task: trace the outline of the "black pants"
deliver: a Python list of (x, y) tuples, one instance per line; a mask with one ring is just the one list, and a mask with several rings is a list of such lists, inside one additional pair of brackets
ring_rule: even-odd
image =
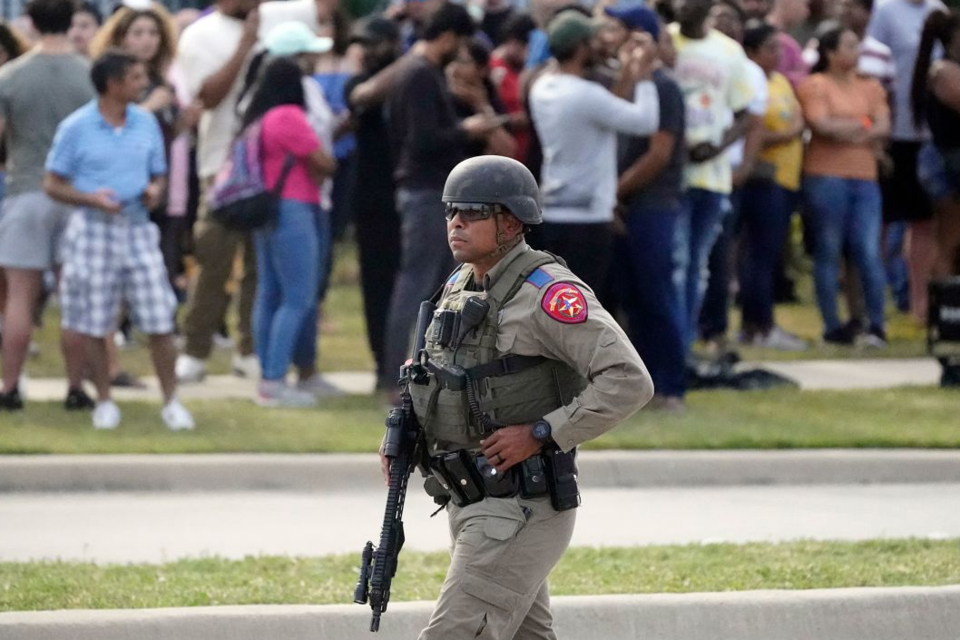
[(608, 275), (612, 262), (614, 243), (613, 227), (609, 223), (573, 224), (545, 223), (531, 235), (529, 242), (534, 248), (548, 251), (564, 259), (572, 272), (591, 288), (598, 297), (605, 308), (609, 299), (607, 293)]
[(394, 283), (400, 264), (400, 223), (392, 191), (380, 189), (377, 193), (355, 198), (356, 236), (359, 249), (360, 274), (368, 343), (376, 363), (377, 382), (378, 388), (395, 387), (397, 374), (391, 371), (388, 377), (385, 367), (385, 349), (387, 320)]
[(384, 363), (385, 375), (397, 379), (402, 365), (411, 355), (412, 340), (421, 301), (428, 300), (451, 273), (456, 265), (447, 243), (442, 188), (405, 189), (400, 187), (396, 193), (396, 202), (400, 217), (401, 260), (391, 297), (391, 302), (388, 316)]

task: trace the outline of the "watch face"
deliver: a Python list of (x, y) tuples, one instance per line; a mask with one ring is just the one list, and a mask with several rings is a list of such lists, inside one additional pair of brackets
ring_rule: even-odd
[(545, 440), (550, 434), (551, 429), (549, 424), (543, 421), (539, 421), (534, 424), (533, 430), (533, 434), (536, 439), (541, 440)]

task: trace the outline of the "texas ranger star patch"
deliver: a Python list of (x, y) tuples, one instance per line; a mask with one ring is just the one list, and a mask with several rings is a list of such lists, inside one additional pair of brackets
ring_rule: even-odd
[(544, 311), (552, 318), (562, 323), (573, 324), (581, 323), (586, 321), (588, 313), (587, 303), (583, 294), (575, 285), (568, 283), (557, 283), (550, 287), (543, 296), (541, 305)]

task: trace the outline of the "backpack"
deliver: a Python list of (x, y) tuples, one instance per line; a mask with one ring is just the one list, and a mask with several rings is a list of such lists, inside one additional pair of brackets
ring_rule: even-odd
[(288, 175), (296, 159), (289, 153), (284, 162), (278, 181), (272, 190), (267, 188), (262, 163), (262, 119), (248, 126), (233, 142), (226, 161), (214, 180), (208, 198), (208, 209), (212, 218), (229, 228), (241, 231), (250, 231), (274, 224), (279, 214), (279, 199)]

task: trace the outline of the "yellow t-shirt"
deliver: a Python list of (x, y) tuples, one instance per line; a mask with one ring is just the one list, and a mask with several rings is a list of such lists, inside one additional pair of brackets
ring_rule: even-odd
[[(768, 101), (764, 121), (765, 130), (777, 133), (787, 131), (801, 108), (790, 83), (784, 75), (774, 72), (768, 79)], [(795, 191), (800, 188), (803, 152), (802, 142), (799, 136), (790, 141), (766, 148), (761, 154), (761, 159), (775, 166), (775, 181), (784, 188)]]
[[(678, 23), (669, 26), (677, 54), (674, 76), (683, 94), (686, 107), (686, 140), (688, 146), (706, 142), (719, 145), (730, 122), (730, 114), (746, 109), (753, 96), (746, 56), (738, 42), (712, 29), (703, 39), (688, 39), (680, 33)], [(687, 186), (724, 194), (730, 193), (732, 186), (732, 173), (728, 155), (724, 152), (712, 160), (698, 164), (688, 163), (685, 174)]]

